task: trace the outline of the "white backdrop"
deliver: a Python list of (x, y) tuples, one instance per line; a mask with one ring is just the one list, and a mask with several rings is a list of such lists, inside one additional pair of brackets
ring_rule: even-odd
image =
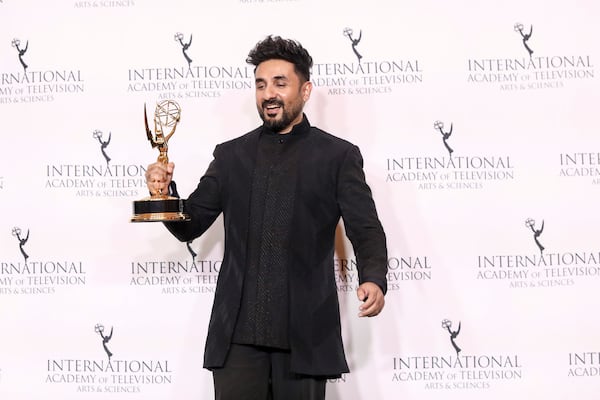
[(169, 149), (181, 195), (189, 194), (209, 163), (215, 145), (253, 129), (260, 122), (254, 107), (252, 69), (244, 63), (249, 50), (269, 33), (297, 39), (312, 53), (314, 90), (306, 109), (310, 123), (359, 145), (365, 159), (365, 169), (388, 237), (390, 280), (385, 310), (377, 319), (357, 319), (356, 272), (352, 250), (340, 229), (336, 260), (345, 345), (352, 372), (328, 384), (327, 399), (502, 399), (506, 398), (595, 399), (600, 388), (600, 322), (597, 316), (600, 251), (597, 232), (600, 179), (600, 137), (595, 119), (600, 98), (598, 80), (600, 7), (594, 1), (453, 1), (263, 0), (176, 1), (134, 0), (67, 1), (1, 0), (0, 5), (0, 103), (3, 143), (0, 161), (0, 196), (3, 213), (0, 232), (0, 398), (5, 399), (199, 399), (212, 397), (212, 375), (201, 367), (206, 327), (223, 248), (221, 219), (206, 234), (188, 245), (176, 241), (160, 224), (130, 224), (131, 203), (146, 196), (143, 169), (159, 155), (146, 140), (142, 118), (145, 103), (151, 115), (158, 100), (174, 99), (182, 106), (182, 117)]

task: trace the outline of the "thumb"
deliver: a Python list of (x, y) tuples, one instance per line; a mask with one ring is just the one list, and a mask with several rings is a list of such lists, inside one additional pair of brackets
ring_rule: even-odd
[(365, 289), (361, 287), (360, 286), (357, 290), (357, 296), (360, 301), (364, 301), (366, 299), (367, 295), (367, 293)]

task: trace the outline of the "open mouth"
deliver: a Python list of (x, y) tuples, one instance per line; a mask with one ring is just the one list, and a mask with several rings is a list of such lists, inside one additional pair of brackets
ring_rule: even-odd
[(265, 114), (271, 117), (273, 117), (277, 115), (279, 111), (282, 107), (282, 104), (278, 102), (271, 102), (273, 103), (269, 103), (263, 104), (263, 109), (265, 110)]

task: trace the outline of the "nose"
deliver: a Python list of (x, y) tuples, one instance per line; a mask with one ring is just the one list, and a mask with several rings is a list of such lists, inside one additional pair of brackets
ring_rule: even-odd
[(270, 100), (275, 98), (276, 97), (276, 93), (275, 89), (273, 85), (267, 85), (264, 90), (263, 92), (263, 96), (265, 100)]

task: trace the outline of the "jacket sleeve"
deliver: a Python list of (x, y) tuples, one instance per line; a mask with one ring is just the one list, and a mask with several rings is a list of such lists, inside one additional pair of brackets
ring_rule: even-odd
[(365, 180), (363, 168), (363, 161), (359, 148), (353, 145), (346, 155), (339, 172), (337, 192), (339, 205), (347, 236), (352, 244), (356, 258), (360, 283), (371, 282), (378, 284), (385, 295), (387, 291), (387, 254), (386, 237), (382, 226), (377, 214), (371, 191)]
[(184, 242), (192, 240), (203, 234), (213, 223), (222, 211), (221, 195), (219, 181), (219, 161), (217, 156), (219, 147), (218, 145), (213, 153), (214, 158), (211, 162), (206, 172), (200, 180), (196, 188), (185, 201), (185, 210), (191, 217), (191, 221), (179, 222), (165, 222), (164, 224), (171, 233), (178, 239)]

